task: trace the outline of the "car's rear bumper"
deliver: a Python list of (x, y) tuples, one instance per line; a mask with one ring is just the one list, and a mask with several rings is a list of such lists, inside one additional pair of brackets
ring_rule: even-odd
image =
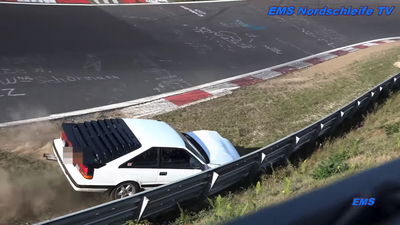
[[(73, 178), (70, 172), (72, 172), (71, 169), (76, 169), (71, 165), (65, 165), (63, 161), (63, 157), (62, 153), (63, 149), (58, 142), (62, 141), (58, 139), (57, 139), (53, 141), (53, 151), (59, 165), (63, 172), (67, 178), (70, 184), (73, 188), (74, 190), (82, 192), (104, 192), (108, 190), (114, 186), (109, 186), (89, 185), (81, 185), (77, 183), (76, 182)], [(67, 168), (68, 166), (73, 168)]]

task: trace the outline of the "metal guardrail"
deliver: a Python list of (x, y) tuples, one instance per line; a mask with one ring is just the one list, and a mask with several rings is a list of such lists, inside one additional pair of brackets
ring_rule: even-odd
[(340, 109), (318, 121), (267, 146), (246, 155), (237, 160), (225, 165), (209, 170), (203, 172), (199, 174), (170, 184), (158, 187), (154, 189), (142, 192), (130, 197), (110, 202), (50, 220), (39, 223), (40, 224), (64, 225), (69, 224), (77, 225), (122, 223), (127, 220), (148, 218), (175, 207), (178, 204), (189, 200), (204, 199), (208, 196), (217, 193), (257, 172), (261, 169), (267, 169), (274, 163), (282, 159), (288, 158), (291, 154), (306, 144), (311, 143), (319, 138), (329, 136), (338, 126), (342, 125), (344, 121), (352, 118), (357, 114), (363, 113), (372, 104), (377, 102), (378, 98), (383, 98), (387, 97), (389, 92), (399, 89), (400, 85), (400, 74), (397, 74), (376, 86)]

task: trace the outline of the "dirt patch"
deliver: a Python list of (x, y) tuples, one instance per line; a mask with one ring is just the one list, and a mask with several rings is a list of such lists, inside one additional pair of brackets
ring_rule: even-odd
[(23, 156), (11, 153), (0, 152), (0, 212), (8, 212), (6, 213), (0, 213), (0, 224), (20, 224), (28, 222), (36, 222), (77, 210), (81, 209), (107, 201), (107, 196), (103, 194), (91, 193), (83, 193), (75, 192), (68, 183), (58, 166), (55, 162), (53, 163), (34, 160)]
[(42, 122), (22, 126), (7, 128), (0, 129), (0, 149), (19, 154), (33, 154), (35, 158), (39, 158), (45, 152), (51, 152), (51, 147), (49, 144), (51, 140), (59, 136), (60, 124), (56, 122)]
[(23, 224), (27, 222), (37, 222), (48, 219), (81, 209), (96, 205), (107, 201), (108, 197), (106, 193), (83, 193), (74, 191), (70, 185), (56, 162), (52, 161), (48, 161), (43, 158), (43, 153), (52, 153), (52, 140), (59, 137), (62, 122), (81, 121), (122, 115), (114, 113), (110, 114), (101, 113), (95, 115), (78, 117), (73, 119), (36, 123), (19, 126), (0, 129), (0, 224)]

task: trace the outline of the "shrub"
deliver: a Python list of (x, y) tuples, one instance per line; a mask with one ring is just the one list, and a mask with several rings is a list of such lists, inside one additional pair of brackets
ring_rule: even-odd
[(349, 167), (347, 163), (346, 164), (346, 160), (348, 157), (348, 153), (344, 151), (343, 152), (337, 153), (331, 156), (326, 160), (325, 160), (318, 164), (316, 168), (314, 169), (312, 173), (312, 177), (317, 180), (319, 180), (324, 179), (347, 170)]
[(398, 123), (390, 124), (385, 126), (385, 131), (386, 135), (391, 135), (399, 132), (400, 130), (400, 122), (396, 122)]

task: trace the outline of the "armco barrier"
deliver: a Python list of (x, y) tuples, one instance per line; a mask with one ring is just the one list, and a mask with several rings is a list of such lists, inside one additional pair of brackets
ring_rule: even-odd
[(210, 189), (208, 195), (214, 194), (238, 182), (251, 175), (254, 170), (259, 168), (260, 160), (258, 155), (252, 155), (247, 157), (243, 157), (238, 160), (212, 170), (213, 174), (213, 178)]
[(306, 144), (311, 143), (318, 138), (329, 136), (332, 132), (346, 120), (352, 119), (355, 115), (365, 112), (368, 106), (376, 102), (379, 98), (388, 96), (389, 92), (399, 89), (400, 79), (400, 74), (397, 74), (373, 88), (337, 111), (310, 125), (309, 126), (265, 147), (248, 154), (233, 162), (210, 170), (205, 171), (197, 175), (163, 186), (147, 191), (142, 192), (127, 198), (110, 202), (50, 220), (39, 223), (42, 224), (56, 224), (64, 225), (69, 224), (73, 225), (84, 224), (108, 224), (119, 223), (131, 219), (137, 219), (148, 218), (156, 215), (175, 207), (177, 204), (189, 201), (192, 202), (203, 199), (253, 175), (259, 170), (268, 168), (272, 164), (282, 159), (287, 158), (294, 152)]

